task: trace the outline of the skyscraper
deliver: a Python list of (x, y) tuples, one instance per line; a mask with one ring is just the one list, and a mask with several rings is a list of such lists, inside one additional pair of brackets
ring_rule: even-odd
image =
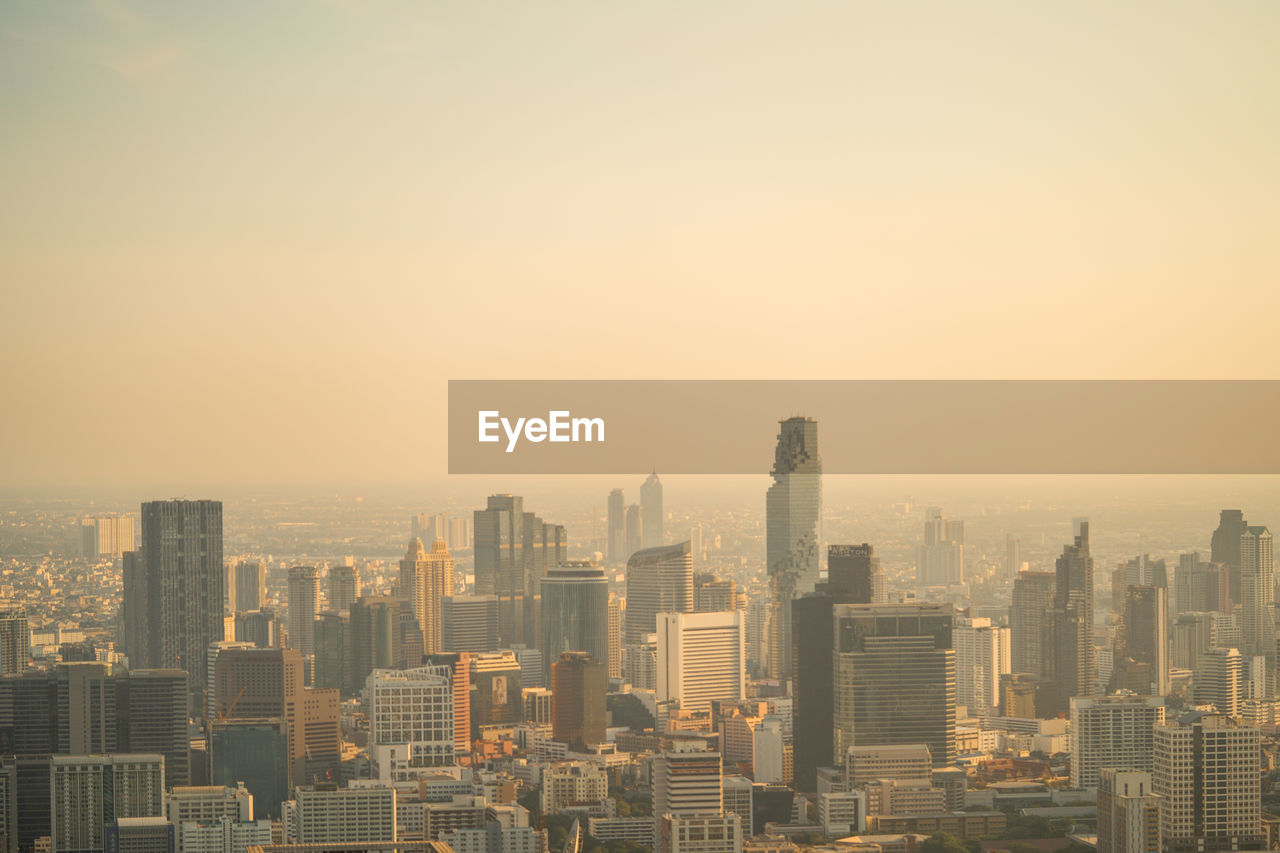
[(1274, 608), (1275, 600), (1272, 537), (1268, 529), (1261, 526), (1248, 526), (1240, 536), (1239, 549), (1242, 613), (1243, 654), (1265, 656), (1270, 665), (1274, 667), (1276, 642)]
[(1165, 719), (1164, 699), (1160, 697), (1125, 695), (1114, 695), (1096, 698), (1072, 698), (1070, 706), (1070, 778), (1073, 789), (1097, 787), (1099, 770), (1106, 767), (1128, 768), (1150, 772), (1152, 768), (1152, 727)]
[(489, 496), (486, 509), (474, 512), (475, 548), (475, 592), (480, 595), (496, 595), (498, 600), (500, 641), (504, 646), (520, 643), (537, 648), (540, 623), (538, 612), (540, 579), (549, 568), (565, 561), (565, 532), (563, 526), (545, 523), (535, 514), (523, 511), (523, 498), (507, 494)]
[(0, 608), (0, 676), (19, 674), (26, 668), (30, 659), (29, 643), (30, 639), (29, 623), (25, 609), (18, 607)]
[(935, 765), (948, 765), (955, 756), (956, 679), (955, 654), (952, 644), (952, 609), (950, 604), (878, 605), (842, 604), (835, 605), (834, 730), (836, 754), (843, 754), (848, 747), (905, 744), (927, 744)]
[(1180, 555), (1178, 569), (1175, 576), (1175, 615), (1190, 612), (1228, 612), (1230, 608), (1229, 582), (1227, 567), (1221, 563), (1201, 561), (1199, 551)]
[(1015, 580), (1009, 614), (1011, 637), (1011, 671), (1039, 678), (1047, 677), (1052, 670), (1050, 648), (1046, 643), (1050, 615), (1056, 593), (1056, 578), (1052, 572), (1021, 572)]
[(621, 627), (622, 623), (620, 598), (616, 593), (610, 592), (608, 596), (608, 677), (621, 679), (623, 675), (622, 667), (623, 649)]
[(880, 560), (875, 556), (873, 546), (867, 543), (856, 545), (829, 545), (828, 550), (828, 584), (829, 588), (847, 593), (848, 603), (881, 603), (883, 596), (883, 582), (880, 573)]
[(572, 563), (553, 569), (541, 579), (543, 660), (551, 667), (562, 651), (581, 651), (590, 654), (592, 658), (608, 665), (610, 650), (609, 634), (610, 620), (608, 581), (603, 570), (589, 563)]
[(421, 538), (410, 541), (406, 555), (400, 562), (401, 596), (409, 599), (415, 619), (422, 633), (425, 653), (433, 654), (445, 651), (442, 632), (442, 599), (454, 593), (455, 579), (455, 563), (443, 538), (438, 537), (433, 541), (430, 553), (425, 552)]
[(1218, 713), (1229, 716), (1238, 716), (1244, 696), (1243, 671), (1243, 658), (1236, 648), (1210, 648), (1200, 654), (1194, 674), (1194, 701), (1196, 705), (1212, 705)]
[(769, 645), (769, 667), (774, 678), (790, 677), (792, 640), (791, 601), (814, 590), (820, 574), (821, 519), (822, 515), (821, 462), (818, 451), (817, 422), (809, 418), (794, 417), (781, 421), (771, 474), (773, 481), (766, 494), (766, 563), (772, 606), (771, 634)]
[(645, 636), (656, 631), (658, 613), (692, 612), (694, 606), (693, 565), (689, 541), (687, 541), (679, 544), (639, 550), (628, 559), (626, 574), (626, 597), (625, 640), (627, 645), (643, 643)]
[(369, 717), (369, 736), (370, 752), (378, 766), (378, 778), (384, 782), (397, 782), (409, 777), (411, 769), (453, 766), (455, 753), (454, 694), (448, 667), (427, 666), (404, 670), (379, 669), (370, 674), (364, 686), (364, 701)]
[(1128, 690), (1141, 695), (1166, 695), (1170, 693), (1167, 588), (1152, 586), (1129, 586), (1125, 597), (1123, 629), (1117, 643), (1113, 666), (1112, 688)]
[(643, 535), (641, 506), (636, 504), (626, 506), (624, 521), (625, 545), (624, 552), (629, 556), (643, 547)]
[(74, 851), (106, 851), (106, 827), (118, 818), (162, 816), (165, 785), (163, 759), (160, 755), (118, 753), (111, 755), (58, 755), (49, 759), (51, 816), (50, 849), (55, 853), (70, 853)]
[(233, 571), (234, 581), (234, 599), (231, 605), (235, 611), (244, 612), (259, 610), (266, 606), (265, 577), (264, 567), (261, 562), (256, 560), (241, 560), (236, 563)]
[(1089, 547), (1089, 524), (1087, 519), (1076, 519), (1074, 542), (1064, 547), (1063, 554), (1056, 561), (1054, 606), (1050, 617), (1052, 636), (1052, 678), (1055, 688), (1054, 710), (1065, 713), (1072, 697), (1089, 697), (1094, 694), (1096, 677), (1096, 656), (1093, 643), (1093, 562)]
[(614, 489), (609, 494), (607, 501), (607, 542), (606, 557), (610, 563), (620, 564), (626, 561), (630, 554), (623, 553), (626, 549), (625, 506), (624, 493), (622, 489)]
[(583, 751), (590, 745), (599, 744), (605, 742), (607, 673), (605, 663), (584, 652), (576, 651), (565, 651), (560, 653), (551, 666), (552, 702), (552, 740), (568, 745), (571, 750)]
[(88, 516), (82, 520), (82, 556), (92, 560), (104, 557), (119, 558), (125, 552), (135, 550), (135, 524), (133, 516), (114, 514)]
[(663, 504), (663, 488), (657, 474), (653, 471), (641, 486), (642, 548), (659, 547), (664, 544), (665, 537), (664, 532), (665, 518)]
[[(1220, 511), (1220, 521), (1211, 538), (1211, 561), (1225, 565), (1227, 569), (1228, 579), (1228, 593), (1231, 605), (1240, 603), (1242, 599), (1240, 549), (1240, 541), (1248, 526), (1241, 510), (1235, 509), (1225, 509)], [(1229, 610), (1230, 605), (1222, 609)]]
[(658, 702), (679, 700), (681, 710), (694, 712), (708, 710), (713, 700), (730, 701), (746, 699), (745, 648), (745, 613), (739, 610), (705, 613), (659, 613), (657, 617), (657, 698)]
[(663, 830), (663, 821), (665, 816), (698, 815), (721, 815), (723, 806), (720, 752), (706, 752), (702, 741), (676, 741), (671, 749), (652, 758), (651, 786), (654, 827), (655, 853), (669, 853)]
[(1021, 555), (1021, 543), (1019, 538), (1015, 537), (1011, 534), (1006, 534), (1006, 552), (1005, 569), (1006, 577), (1011, 580), (1015, 579), (1022, 570), (1023, 563)]
[(130, 623), (146, 622), (145, 630), (133, 630), (133, 636), (145, 636), (146, 644), (136, 660), (130, 648), (131, 664), (138, 668), (175, 668), (188, 670), (191, 690), (202, 690), (207, 683), (206, 650), (210, 643), (224, 638), (223, 608), (225, 575), (223, 565), (222, 502), (210, 500), (172, 500), (143, 503), (141, 509), (141, 554), (133, 569), (137, 573), (124, 599), (125, 636), (131, 635)]
[(442, 601), (442, 617), (443, 625), (442, 640), (443, 648), (451, 652), (485, 653), (499, 649), (498, 606), (497, 597), (492, 595), (478, 596), (446, 596)]
[(1261, 817), (1260, 731), (1226, 716), (1192, 712), (1154, 727), (1153, 789), (1162, 799), (1160, 811), (1162, 850), (1166, 853), (1260, 849), (1266, 842)]
[(361, 595), (359, 569), (354, 565), (354, 561), (348, 558), (348, 562), (331, 567), (329, 571), (328, 586), (328, 610), (334, 612), (349, 611), (352, 605)]
[(357, 689), (375, 668), (401, 668), (421, 663), (421, 636), (408, 599), (388, 596), (366, 597), (357, 600), (350, 612), (351, 654), (350, 658), (351, 678)]
[(310, 566), (294, 566), (289, 569), (288, 580), (288, 600), (289, 608), (288, 637), (289, 647), (298, 650), (309, 667), (314, 655), (314, 625), (319, 606), (318, 569)]
[(883, 600), (883, 584), (873, 546), (865, 543), (859, 545), (830, 545), (828, 551), (828, 583), (817, 585), (814, 592), (792, 601), (793, 626), (791, 656), (792, 661), (793, 739), (793, 780), (798, 790), (816, 792), (816, 768), (840, 763), (834, 754), (833, 717), (834, 608), (837, 603), (870, 604)]
[(922, 543), (919, 549), (917, 586), (945, 585), (963, 582), (965, 576), (964, 565), (964, 530), (963, 521), (946, 518), (940, 507), (929, 507), (926, 511)]
[(999, 704), (1000, 677), (1010, 673), (1010, 632), (1008, 628), (992, 625), (990, 618), (979, 617), (967, 618), (956, 618), (953, 630), (953, 642), (956, 654), (957, 688), (957, 704), (965, 706), (970, 716), (983, 717), (993, 714)]
[(276, 819), (281, 816), (281, 805), (289, 796), (289, 766), (287, 723), (283, 718), (238, 718), (209, 721), (209, 751), (211, 784), (227, 786), (242, 782), (252, 795), (256, 816)]

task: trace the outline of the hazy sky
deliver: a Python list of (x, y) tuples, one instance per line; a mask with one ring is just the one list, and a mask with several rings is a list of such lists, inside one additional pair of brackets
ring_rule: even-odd
[(444, 388), (447, 378), (1280, 377), (1276, 343), (1280, 214), (1280, 3), (950, 2), (497, 3), (441, 2), (10, 2), (0, 9), (0, 484), (9, 487), (138, 483), (180, 493), (185, 482), (406, 482), (444, 472)]

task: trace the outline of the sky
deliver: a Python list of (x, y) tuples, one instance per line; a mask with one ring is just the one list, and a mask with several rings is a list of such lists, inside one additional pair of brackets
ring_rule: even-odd
[(8, 489), (143, 486), (181, 494), (186, 483), (412, 483), (444, 474), (446, 380), (464, 378), (1280, 378), (1275, 340), (1280, 238), (1280, 4), (1259, 2), (705, 2), (699, 3), (227, 2), (200, 4), (104, 0), (58, 3), (15, 0), (0, 8), (0, 478)]

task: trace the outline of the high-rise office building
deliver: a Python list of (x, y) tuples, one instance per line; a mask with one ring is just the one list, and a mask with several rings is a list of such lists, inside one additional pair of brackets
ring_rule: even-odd
[(435, 668), (438, 673), (447, 675), (450, 681), (453, 697), (453, 715), (455, 752), (460, 754), (469, 751), (471, 740), (471, 655), (465, 652), (452, 652), (426, 656), (425, 665)]
[(607, 527), (606, 557), (610, 563), (623, 564), (630, 555), (625, 553), (626, 545), (625, 497), (622, 489), (615, 489), (610, 492), (607, 502), (606, 529)]
[(106, 827), (120, 818), (162, 816), (165, 785), (163, 758), (157, 754), (118, 753), (111, 755), (55, 755), (49, 759), (50, 835), (50, 850), (55, 853), (106, 853)]
[(1160, 797), (1154, 793), (1151, 775), (1147, 772), (1121, 768), (1105, 768), (1100, 771), (1097, 793), (1097, 853), (1160, 853), (1159, 817)]
[(318, 614), (314, 628), (315, 658), (314, 662), (313, 683), (314, 687), (338, 689), (344, 696), (353, 695), (359, 687), (354, 683), (352, 661), (353, 654), (350, 611), (327, 611)]
[(1228, 576), (1228, 594), (1230, 606), (1222, 608), (1226, 610), (1242, 601), (1240, 546), (1241, 538), (1245, 533), (1248, 525), (1240, 509), (1225, 509), (1220, 511), (1220, 521), (1211, 538), (1211, 561), (1225, 565)]
[(964, 558), (964, 526), (961, 520), (947, 519), (941, 507), (929, 507), (926, 512), (922, 541), (918, 551), (917, 586), (946, 585), (963, 582), (965, 577)]
[(834, 730), (836, 755), (850, 747), (919, 743), (927, 745), (936, 765), (948, 765), (955, 756), (956, 681), (955, 652), (952, 646), (952, 609), (950, 604), (881, 605), (841, 604), (835, 605)]
[(500, 652), (471, 655), (471, 708), (472, 740), (480, 739), (482, 730), (491, 726), (510, 726), (522, 722), (523, 706), (521, 671), (514, 652), (505, 650)]
[(285, 839), (291, 843), (311, 845), (394, 842), (397, 838), (396, 789), (390, 786), (373, 786), (341, 788), (329, 784), (296, 788), (291, 825), (293, 836)]
[(0, 608), (0, 676), (19, 674), (25, 670), (30, 660), (30, 631), (27, 613), (23, 607), (11, 607)]
[(1098, 786), (1098, 771), (1105, 767), (1129, 768), (1149, 772), (1152, 768), (1152, 727), (1165, 720), (1164, 698), (1148, 696), (1115, 695), (1096, 698), (1072, 698), (1070, 706), (1070, 778), (1072, 788), (1090, 788)]
[(1261, 754), (1259, 730), (1225, 716), (1192, 712), (1154, 727), (1153, 790), (1161, 797), (1160, 831), (1164, 853), (1264, 849), (1266, 840), (1261, 817)]
[(368, 678), (364, 688), (364, 703), (368, 710), (370, 751), (378, 768), (378, 778), (384, 782), (398, 782), (410, 778), (416, 769), (453, 766), (455, 753), (454, 709), (454, 691), (447, 667), (428, 666), (405, 670), (376, 669)]
[(1199, 551), (1180, 555), (1174, 585), (1175, 601), (1174, 605), (1175, 615), (1187, 612), (1228, 612), (1230, 608), (1229, 586), (1227, 567), (1221, 563), (1201, 561)]
[(313, 566), (294, 566), (289, 569), (288, 578), (288, 603), (289, 607), (288, 638), (289, 647), (299, 651), (308, 667), (307, 683), (310, 683), (309, 671), (314, 655), (314, 624), (319, 608), (319, 571)]
[(494, 651), (499, 648), (498, 613), (498, 598), (492, 595), (475, 596), (446, 596), (442, 601), (442, 646), (450, 652), (466, 652), (476, 654)]
[(991, 619), (983, 617), (956, 617), (952, 634), (956, 663), (957, 704), (966, 707), (970, 716), (984, 717), (995, 713), (999, 704), (999, 688), (1001, 675), (1010, 674), (1010, 632), (1008, 628), (992, 625)]
[(124, 552), (135, 550), (135, 520), (131, 515), (106, 514), (85, 517), (81, 523), (81, 555), (88, 559), (111, 558), (120, 558)]
[(816, 792), (816, 768), (839, 763), (834, 744), (834, 696), (832, 675), (834, 663), (834, 608), (837, 603), (860, 604), (878, 603), (883, 597), (879, 563), (871, 544), (857, 545), (831, 545), (828, 551), (828, 582), (817, 586), (814, 592), (793, 601), (792, 663), (793, 735), (793, 781), (799, 791)]
[(297, 649), (224, 649), (217, 657), (214, 665), (215, 717), (219, 719), (247, 719), (280, 718), (287, 722), (290, 777), (292, 784), (302, 784), (311, 779), (337, 778), (340, 756), (339, 695), (337, 690), (305, 688), (303, 678), (304, 663)]
[(328, 610), (334, 612), (349, 611), (354, 602), (361, 596), (359, 569), (354, 565), (354, 559), (347, 558), (347, 562), (329, 568), (328, 587)]
[(350, 612), (351, 653), (350, 658), (351, 678), (357, 690), (375, 668), (403, 668), (420, 663), (422, 654), (421, 636), (408, 598), (389, 596), (365, 597), (357, 600)]
[(629, 556), (643, 547), (642, 517), (640, 504), (633, 504), (626, 507), (624, 518), (624, 531), (625, 541), (624, 552)]
[(259, 647), (274, 647), (280, 645), (280, 625), (276, 612), (270, 609), (263, 609), (236, 613), (234, 619), (234, 636), (236, 641), (250, 642)]
[(610, 615), (608, 581), (603, 570), (588, 562), (568, 564), (554, 568), (541, 579), (543, 660), (550, 666), (564, 651), (583, 651), (607, 666), (610, 659)]
[(665, 519), (663, 503), (663, 488), (657, 474), (653, 471), (641, 486), (641, 502), (642, 536), (641, 547), (645, 548), (658, 547), (665, 544)]
[(657, 617), (657, 700), (661, 702), (678, 700), (681, 710), (692, 712), (709, 710), (713, 700), (730, 701), (746, 699), (745, 646), (745, 615), (742, 610), (706, 613), (660, 613)]
[(1196, 705), (1211, 705), (1221, 714), (1229, 716), (1239, 715), (1244, 696), (1243, 669), (1243, 658), (1236, 648), (1210, 648), (1200, 654), (1193, 678), (1194, 701)]
[(721, 758), (719, 752), (707, 752), (702, 741), (676, 741), (671, 749), (657, 755), (652, 759), (651, 782), (655, 853), (670, 853), (663, 832), (663, 819), (668, 816), (697, 815), (718, 815), (723, 813)]
[(874, 547), (866, 542), (859, 545), (829, 545), (828, 550), (828, 587), (846, 592), (850, 603), (883, 603), (884, 593), (879, 557), (875, 556)]
[(1039, 678), (1047, 677), (1052, 670), (1050, 648), (1046, 644), (1049, 628), (1048, 616), (1052, 610), (1056, 591), (1056, 576), (1051, 572), (1021, 572), (1015, 579), (1009, 613), (1011, 641), (1011, 671)]
[(723, 580), (713, 574), (697, 573), (694, 577), (694, 612), (713, 612), (746, 608), (745, 594), (740, 590), (735, 580)]
[(429, 553), (425, 549), (421, 539), (412, 539), (405, 557), (400, 561), (400, 595), (410, 600), (414, 616), (422, 633), (424, 650), (429, 654), (444, 652), (442, 625), (442, 599), (454, 593), (455, 579), (455, 563), (443, 538), (436, 538)]
[(568, 745), (571, 750), (584, 751), (589, 746), (605, 742), (607, 673), (605, 663), (587, 653), (578, 651), (563, 651), (552, 664), (552, 740)]
[(239, 560), (234, 565), (231, 572), (234, 583), (228, 585), (233, 598), (230, 609), (237, 612), (259, 611), (266, 606), (265, 570), (261, 560)]
[(118, 747), (121, 752), (159, 754), (163, 757), (166, 785), (191, 785), (191, 771), (189, 723), (189, 690), (187, 673), (181, 670), (136, 670), (115, 676), (119, 739)]
[(475, 592), (481, 595), (496, 595), (498, 600), (500, 644), (509, 646), (518, 642), (536, 648), (539, 644), (539, 581), (549, 568), (565, 562), (565, 532), (563, 526), (545, 523), (535, 514), (524, 511), (523, 498), (511, 495), (493, 495), (488, 498), (486, 509), (474, 512), (475, 549)]
[(1050, 615), (1052, 674), (1054, 694), (1052, 711), (1061, 712), (1069, 710), (1070, 698), (1094, 695), (1097, 674), (1096, 655), (1093, 640), (1093, 561), (1089, 547), (1089, 524), (1087, 519), (1075, 519), (1074, 543), (1064, 546), (1063, 554), (1056, 560), (1054, 605)]
[(607, 605), (608, 611), (608, 674), (610, 678), (622, 679), (623, 675), (623, 648), (621, 628), (622, 624), (620, 596), (613, 592), (609, 592)]
[(1129, 586), (1124, 601), (1124, 618), (1123, 627), (1117, 642), (1111, 682), (1113, 690), (1126, 690), (1143, 695), (1168, 695), (1170, 691), (1167, 588), (1154, 586)]
[(1010, 534), (1006, 534), (1006, 545), (1005, 574), (1007, 579), (1015, 580), (1024, 567), (1021, 554), (1021, 539)]
[(123, 618), (126, 637), (134, 637), (139, 648), (129, 648), (131, 666), (138, 668), (179, 668), (189, 671), (191, 689), (202, 691), (207, 682), (206, 651), (210, 643), (224, 638), (223, 608), (225, 575), (223, 565), (222, 502), (209, 500), (172, 500), (142, 503), (140, 556), (126, 562), (126, 589)]
[(658, 613), (687, 613), (693, 610), (694, 602), (693, 579), (693, 563), (689, 541), (678, 544), (641, 550), (631, 555), (627, 562), (626, 579), (626, 600), (625, 641), (627, 645), (642, 643), (645, 636), (656, 632)]
[(794, 416), (781, 422), (771, 476), (773, 481), (766, 494), (766, 568), (770, 586), (771, 613), (768, 658), (770, 674), (777, 678), (790, 678), (792, 638), (792, 600), (813, 591), (819, 580), (822, 507), (821, 471), (816, 420)]
[(1265, 657), (1274, 666), (1276, 643), (1274, 570), (1272, 536), (1265, 526), (1248, 526), (1240, 536), (1239, 561), (1241, 586), (1243, 646), (1241, 650), (1244, 654)]

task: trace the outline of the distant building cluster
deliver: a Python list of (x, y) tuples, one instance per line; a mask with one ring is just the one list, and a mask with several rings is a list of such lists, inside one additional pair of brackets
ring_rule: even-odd
[[(1206, 553), (1124, 556), (1095, 577), (1096, 537), (1084, 517), (1053, 539), (988, 518), (967, 524), (937, 508), (883, 507), (876, 525), (825, 504), (816, 421), (798, 416), (780, 422), (762, 518), (744, 510), (733, 522), (671, 513), (656, 472), (643, 480), (636, 505), (615, 488), (580, 532), (533, 512), (520, 495), (494, 494), (468, 515), (403, 513), (386, 535), (389, 559), (320, 558), (303, 546), (282, 555), (235, 531), (219, 500), (149, 500), (137, 513), (81, 516), (75, 557), (6, 558), (0, 569), (0, 842), (4, 853), (279, 853), (382, 851), (525, 853), (652, 850), (661, 853), (786, 853), (803, 850), (912, 853), (942, 833), (975, 844), (1017, 838), (1049, 851), (1083, 843), (1105, 853), (1248, 851), (1280, 847), (1280, 819), (1271, 810), (1280, 716), (1273, 537), (1237, 510), (1223, 510)], [(305, 522), (273, 520), (270, 545), (326, 534)]]

